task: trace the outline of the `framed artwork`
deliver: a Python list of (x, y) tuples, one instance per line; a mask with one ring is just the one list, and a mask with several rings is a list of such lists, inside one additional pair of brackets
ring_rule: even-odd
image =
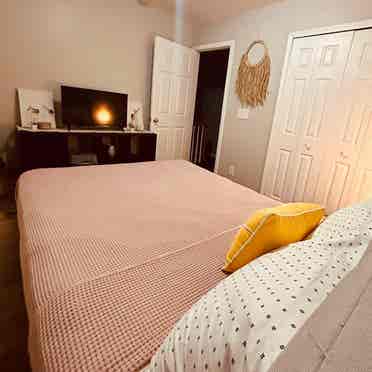
[(44, 90), (34, 90), (18, 88), (17, 90), (18, 94), (19, 105), (21, 121), (21, 127), (30, 127), (34, 124), (41, 123), (50, 123), (50, 128), (56, 128), (55, 111), (54, 105), (53, 96), (52, 92)]

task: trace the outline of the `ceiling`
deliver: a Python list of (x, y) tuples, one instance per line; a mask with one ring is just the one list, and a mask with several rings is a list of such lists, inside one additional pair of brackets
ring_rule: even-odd
[(201, 24), (211, 24), (221, 22), (229, 18), (237, 15), (243, 11), (258, 8), (279, 0), (138, 0), (141, 2), (147, 4), (147, 6), (152, 6), (161, 7), (169, 10), (182, 12), (187, 16), (192, 18), (195, 21)]

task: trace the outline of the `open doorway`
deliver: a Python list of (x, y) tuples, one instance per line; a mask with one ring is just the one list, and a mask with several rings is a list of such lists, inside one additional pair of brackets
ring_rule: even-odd
[(200, 59), (197, 90), (195, 108), (190, 156), (192, 162), (202, 167), (211, 171), (218, 171), (219, 154), (221, 145), (223, 128), (232, 62), (233, 42), (212, 44), (195, 48), (200, 51)]

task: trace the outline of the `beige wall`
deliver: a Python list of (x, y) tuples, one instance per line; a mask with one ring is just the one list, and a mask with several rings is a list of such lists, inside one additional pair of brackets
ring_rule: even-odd
[[(0, 152), (5, 141), (15, 126), (16, 118), (16, 88), (51, 89), (59, 100), (59, 86), (61, 82), (84, 87), (97, 88), (128, 93), (130, 99), (139, 100), (145, 103), (147, 118), (150, 97), (152, 52), (152, 45), (155, 34), (174, 39), (176, 34), (174, 17), (171, 13), (156, 9), (139, 6), (136, 0), (2, 0), (0, 19)], [(187, 45), (192, 43), (192, 26), (188, 24), (182, 26), (182, 35), (178, 38)]]
[[(146, 8), (139, 6), (136, 0), (3, 0), (0, 18), (0, 117), (0, 151), (16, 123), (16, 95), (14, 90), (18, 87), (53, 90), (58, 101), (60, 83), (129, 93), (130, 99), (143, 101), (145, 105), (145, 119), (149, 116), (152, 52), (152, 44), (155, 33), (175, 40), (177, 32), (175, 18), (172, 14), (155, 8)], [(234, 68), (221, 155), (220, 172), (227, 175), (228, 166), (233, 163), (236, 167), (236, 181), (259, 190), (278, 89), (288, 33), (304, 29), (372, 18), (372, 0), (288, 0), (254, 11), (247, 12), (224, 23), (199, 29), (189, 23), (182, 25), (182, 33), (177, 40), (188, 45), (234, 39), (237, 43)], [(272, 58), (272, 76), (270, 86), (271, 93), (264, 108), (253, 111), (248, 121), (236, 119), (238, 104), (233, 87), (240, 58), (250, 42), (261, 37), (267, 42)]]
[[(220, 173), (227, 175), (229, 164), (235, 164), (236, 168), (235, 180), (254, 189), (259, 190), (271, 128), (276, 99), (279, 87), (282, 66), (284, 61), (287, 38), (290, 32), (317, 27), (332, 25), (372, 18), (372, 0), (290, 0), (278, 3), (259, 10), (248, 12), (215, 27), (207, 27), (201, 30), (198, 40), (195, 40), (196, 44), (234, 39), (237, 43), (236, 48), (235, 63), (226, 118), (220, 165)], [(237, 120), (238, 101), (234, 93), (234, 87), (238, 65), (242, 54), (253, 40), (262, 38), (266, 42), (269, 48), (272, 60), (272, 75), (270, 85), (271, 93), (264, 107), (251, 112), (249, 120)]]

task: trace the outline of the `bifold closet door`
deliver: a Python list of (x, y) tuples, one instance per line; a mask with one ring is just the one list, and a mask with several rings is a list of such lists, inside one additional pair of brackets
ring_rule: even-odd
[(337, 112), (339, 116), (336, 121), (340, 124), (341, 131), (335, 133), (336, 145), (330, 149), (331, 154), (328, 158), (331, 162), (331, 166), (327, 166), (323, 173), (322, 178), (327, 180), (323, 201), (330, 211), (346, 205), (364, 200), (372, 197), (372, 28), (355, 32), (353, 43), (347, 68), (345, 74), (342, 89), (343, 98), (339, 105)]
[(272, 132), (267, 155), (262, 185), (262, 192), (270, 197), (284, 202), (293, 201), (314, 201), (321, 197), (317, 195), (319, 177), (329, 144), (333, 135), (334, 108), (338, 105), (339, 93), (353, 37), (353, 32), (323, 35), (294, 39), (282, 88), (278, 98)]

